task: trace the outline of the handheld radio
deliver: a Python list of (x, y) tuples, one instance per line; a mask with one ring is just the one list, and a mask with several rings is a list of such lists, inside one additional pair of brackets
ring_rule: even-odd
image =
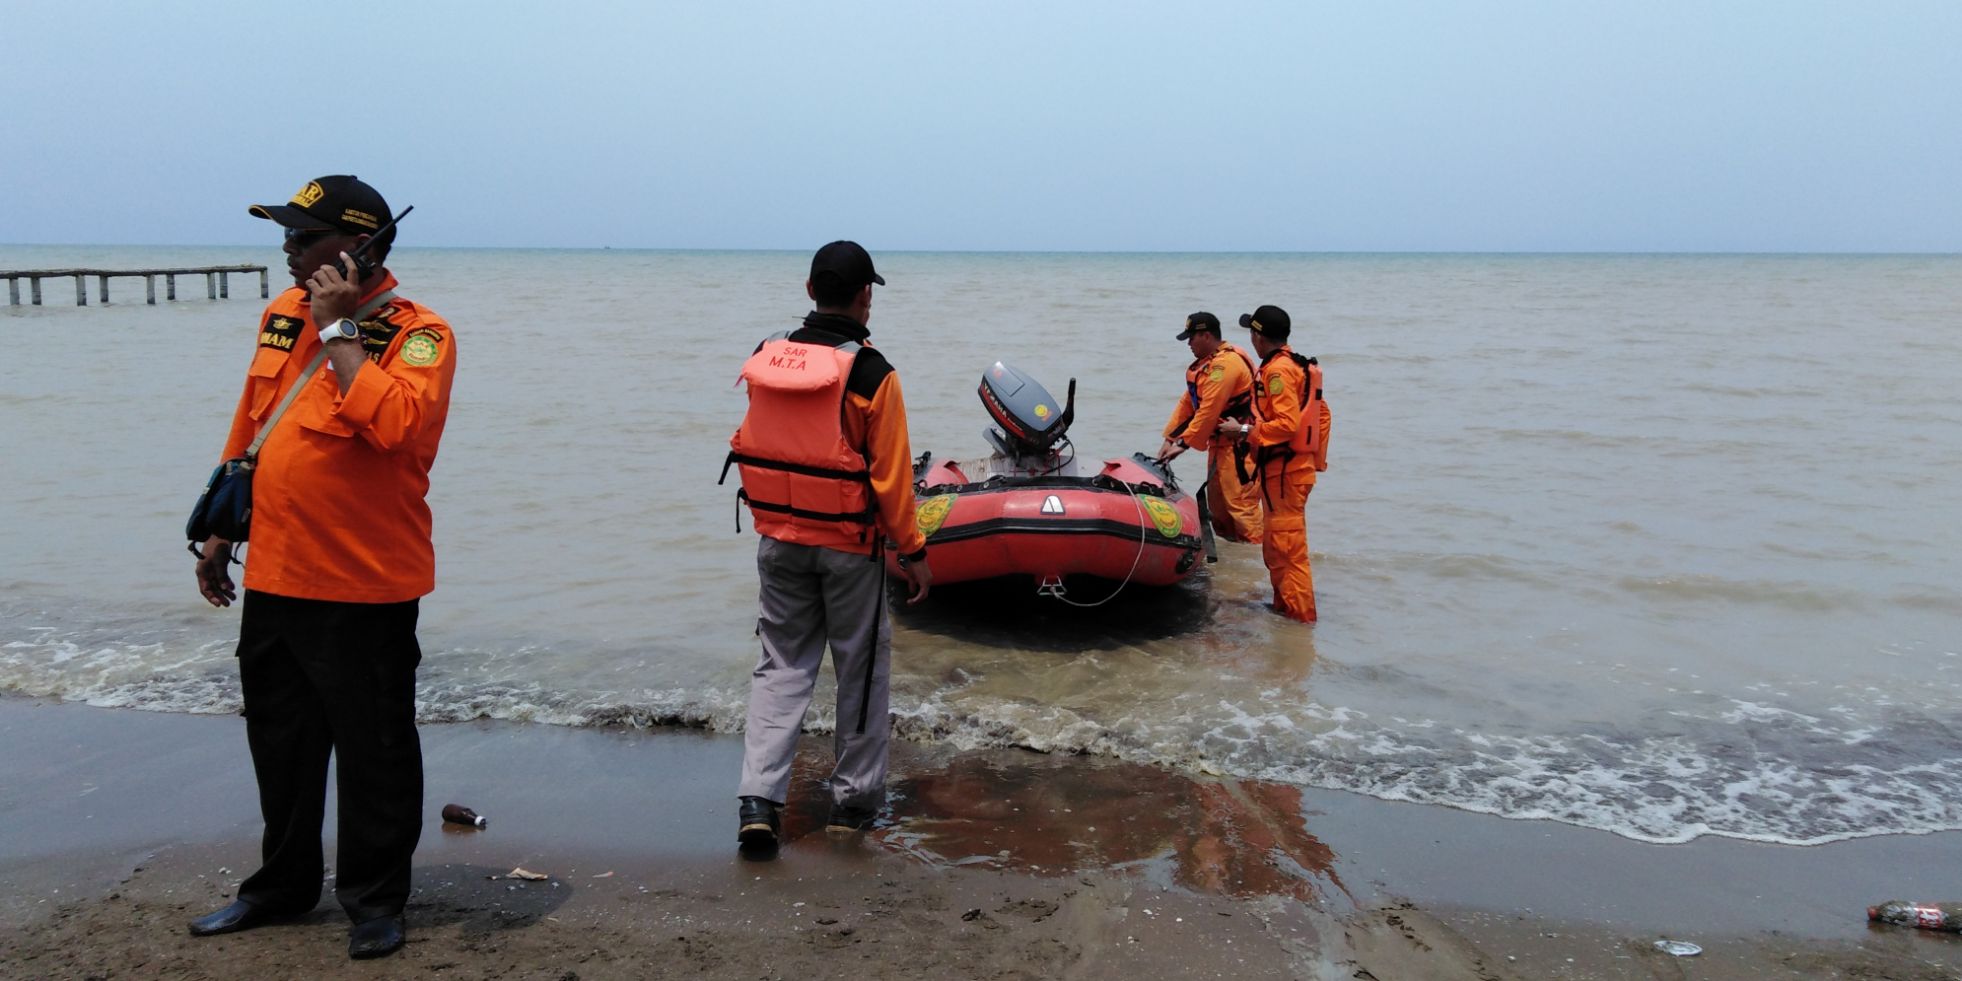
[[(375, 271), (376, 266), (365, 257), (370, 246), (404, 217), (413, 211), (414, 205), (406, 207), (378, 229), (364, 242), (348, 255), (354, 260), (359, 279), (364, 280)], [(344, 278), (349, 275), (345, 262), (336, 257), (333, 265)]]

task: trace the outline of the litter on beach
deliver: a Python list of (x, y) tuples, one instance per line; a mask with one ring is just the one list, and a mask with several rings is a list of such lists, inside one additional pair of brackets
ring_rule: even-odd
[(1664, 939), (1656, 941), (1654, 945), (1657, 949), (1673, 956), (1685, 957), (1698, 955), (1703, 952), (1700, 946), (1688, 942)]
[(531, 881), (542, 881), (550, 878), (547, 874), (531, 871), (520, 866), (503, 875), (497, 875), (487, 876), (488, 879), (513, 879)]

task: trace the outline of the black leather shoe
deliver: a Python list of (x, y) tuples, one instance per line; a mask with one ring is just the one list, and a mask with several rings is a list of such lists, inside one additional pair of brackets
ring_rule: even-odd
[(780, 831), (780, 805), (761, 797), (745, 796), (740, 798), (741, 804), (739, 812), (739, 843), (743, 848), (758, 849), (772, 848), (777, 844)]
[(826, 832), (837, 833), (848, 833), (868, 830), (873, 827), (877, 812), (868, 808), (834, 805), (827, 823)]
[(237, 932), (291, 919), (294, 914), (276, 912), (255, 906), (243, 900), (236, 900), (227, 906), (190, 922), (189, 933), (193, 936), (203, 937)]
[(354, 925), (350, 930), (349, 957), (353, 959), (368, 959), (386, 956), (400, 949), (405, 944), (405, 930), (403, 918), (398, 915), (377, 917)]

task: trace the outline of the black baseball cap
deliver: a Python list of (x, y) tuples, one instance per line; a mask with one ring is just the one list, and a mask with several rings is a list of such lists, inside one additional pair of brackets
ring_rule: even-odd
[(374, 188), (352, 175), (329, 175), (309, 181), (284, 205), (250, 205), (247, 211), (255, 217), (272, 220), (287, 228), (316, 231), (336, 230), (352, 234), (374, 233), (390, 219), (391, 213), (384, 199)]
[(1251, 314), (1242, 314), (1239, 319), (1240, 326), (1277, 341), (1284, 341), (1288, 338), (1291, 328), (1290, 318), (1284, 309), (1271, 305), (1261, 305)]
[(1221, 336), (1221, 325), (1217, 317), (1210, 313), (1201, 311), (1191, 314), (1186, 319), (1184, 328), (1174, 339), (1182, 341), (1187, 340), (1196, 333), (1203, 332), (1209, 332), (1217, 336)]
[(871, 257), (861, 246), (851, 241), (841, 240), (830, 243), (818, 249), (812, 260), (810, 278), (814, 283), (828, 276), (848, 287), (861, 288), (870, 282), (885, 286), (887, 282), (875, 271)]

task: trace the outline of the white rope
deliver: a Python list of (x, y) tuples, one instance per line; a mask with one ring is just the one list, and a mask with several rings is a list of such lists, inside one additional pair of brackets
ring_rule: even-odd
[(1110, 595), (1096, 602), (1082, 603), (1067, 598), (1060, 577), (1052, 584), (1046, 581), (1037, 586), (1038, 595), (1047, 595), (1074, 607), (1091, 608), (1103, 605), (1118, 596), (1132, 579), (1141, 560), (1147, 537), (1146, 527), (1149, 521), (1136, 491), (1129, 482), (1117, 481), (1129, 492), (1139, 517), (1140, 534), (1137, 551), (1132, 566), (1124, 579)]

